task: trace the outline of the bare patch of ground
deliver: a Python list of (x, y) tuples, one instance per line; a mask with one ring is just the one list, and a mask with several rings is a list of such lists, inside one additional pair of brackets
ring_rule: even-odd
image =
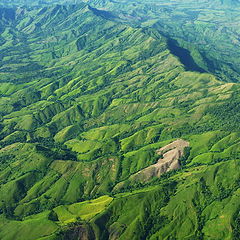
[(143, 181), (147, 181), (154, 177), (160, 177), (163, 173), (180, 168), (180, 166), (179, 159), (183, 156), (184, 152), (184, 149), (189, 146), (189, 142), (186, 141), (181, 139), (179, 139), (161, 148), (156, 151), (157, 154), (162, 156), (158, 161), (157, 163), (150, 166), (142, 170), (131, 176), (132, 179), (137, 180)]

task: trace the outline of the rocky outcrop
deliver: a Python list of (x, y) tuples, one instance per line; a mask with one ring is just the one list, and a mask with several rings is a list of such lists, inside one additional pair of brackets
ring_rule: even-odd
[(70, 228), (66, 231), (61, 233), (60, 235), (60, 239), (67, 240), (95, 240), (95, 236), (93, 231), (91, 227), (89, 225), (85, 224), (78, 224), (80, 225), (76, 225)]

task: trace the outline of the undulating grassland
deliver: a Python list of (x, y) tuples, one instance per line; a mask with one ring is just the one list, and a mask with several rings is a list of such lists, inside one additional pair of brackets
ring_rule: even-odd
[[(167, 239), (239, 239), (239, 183), (240, 133), (239, 122), (240, 98), (239, 71), (238, 44), (239, 24), (232, 19), (237, 16), (238, 3), (233, 1), (216, 6), (211, 5), (204, 10), (199, 6), (178, 2), (174, 5), (161, 1), (135, 4), (131, 2), (86, 1), (92, 6), (85, 3), (56, 5), (46, 2), (36, 6), (0, 7), (0, 239), (6, 240), (83, 239)], [(139, 181), (131, 176), (157, 162), (161, 156), (155, 151), (178, 139), (182, 139), (190, 143), (179, 160), (180, 168), (146, 181)], [(225, 15), (220, 14), (224, 9)]]

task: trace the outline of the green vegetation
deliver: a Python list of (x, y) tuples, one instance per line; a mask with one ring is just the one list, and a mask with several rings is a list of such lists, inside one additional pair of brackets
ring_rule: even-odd
[[(144, 1), (113, 1), (93, 0), (81, 2), (63, 1), (43, 1), (37, 2), (16, 0), (11, 2), (3, 0), (0, 5), (0, 239), (6, 240), (111, 239), (147, 239), (152, 240), (169, 239), (239, 239), (239, 199), (240, 145), (239, 112), (240, 108), (239, 61), (239, 1), (213, 1), (205, 7), (206, 1), (177, 1), (171, 2), (150, 0)], [(136, 173), (160, 161), (164, 153), (158, 154), (158, 150), (178, 139), (183, 139), (191, 145), (183, 150), (178, 166), (158, 177), (153, 177), (143, 182), (133, 177)]]
[(70, 222), (76, 222), (79, 218), (82, 220), (89, 220), (95, 216), (97, 214), (103, 211), (106, 206), (112, 201), (112, 198), (105, 196), (104, 196), (97, 199), (84, 202), (77, 203), (67, 206), (59, 206), (53, 209), (57, 216), (57, 218), (62, 224), (66, 224)]

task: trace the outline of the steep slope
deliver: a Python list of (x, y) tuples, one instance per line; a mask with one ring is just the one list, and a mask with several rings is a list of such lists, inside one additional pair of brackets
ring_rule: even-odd
[[(150, 180), (155, 177), (159, 178), (164, 174), (170, 171), (176, 170), (180, 168), (181, 168), (181, 163), (180, 159), (184, 156), (185, 150), (189, 146), (189, 142), (185, 141), (181, 139), (177, 139), (177, 140), (157, 150), (156, 153), (161, 156), (160, 157), (157, 161), (157, 163), (151, 165), (143, 169), (132, 175), (129, 179), (129, 180), (137, 182), (146, 182)], [(115, 189), (117, 189), (123, 184), (121, 183), (120, 183), (115, 186)]]
[(160, 186), (151, 187), (133, 192), (128, 195), (117, 195), (113, 203), (106, 212), (97, 217), (92, 221), (94, 227), (97, 227), (100, 239), (239, 239), (239, 226), (237, 222), (239, 218), (239, 160), (228, 161), (207, 167), (205, 166), (194, 168), (168, 179), (168, 184), (164, 184)]
[(227, 82), (238, 81), (240, 75), (238, 66), (240, 65), (239, 58), (240, 49), (239, 48), (239, 15), (240, 1), (208, 1), (203, 0), (197, 1), (188, 0), (180, 1), (156, 1), (152, 0), (146, 1), (138, 1), (137, 4), (133, 1), (114, 1), (88, 0), (87, 2), (101, 8), (110, 10), (115, 12), (123, 22), (130, 22), (134, 25), (143, 26), (150, 26), (157, 29), (164, 35), (171, 39), (170, 46), (172, 50), (185, 60), (184, 65), (186, 62), (189, 68), (194, 67), (194, 71), (200, 69), (212, 73)]
[[(237, 239), (238, 235), (239, 147), (240, 131), (238, 122), (240, 101), (238, 83), (228, 83), (205, 71), (191, 71), (169, 44), (170, 40), (154, 27), (134, 27), (121, 22), (120, 16), (102, 9), (98, 10), (83, 3), (78, 5), (61, 5), (38, 7), (5, 8), (1, 10), (1, 22), (0, 111), (1, 115), (0, 150), (0, 239), (7, 239), (132, 239)], [(163, 154), (166, 149), (170, 151), (163, 157), (174, 161), (176, 171), (154, 175), (140, 182), (135, 176), (161, 161), (158, 150)], [(180, 141), (184, 144), (174, 149), (170, 148)], [(12, 12), (12, 17), (6, 18), (8, 11)], [(169, 153), (177, 153), (172, 159)]]

